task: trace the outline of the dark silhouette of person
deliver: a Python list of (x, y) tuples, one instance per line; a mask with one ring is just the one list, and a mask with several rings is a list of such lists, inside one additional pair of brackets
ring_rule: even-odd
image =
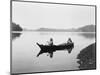
[(50, 47), (51, 46), (53, 45), (53, 39), (51, 37), (49, 43), (48, 41)]
[(72, 41), (70, 37), (67, 42), (68, 43), (72, 43)]
[[(52, 49), (47, 52), (49, 53), (51, 58), (53, 57), (53, 50)], [(50, 47), (51, 46), (53, 45), (53, 39), (51, 37), (49, 43), (48, 41)]]

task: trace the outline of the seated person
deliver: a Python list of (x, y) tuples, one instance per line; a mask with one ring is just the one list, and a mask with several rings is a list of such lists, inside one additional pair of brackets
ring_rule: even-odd
[(53, 45), (53, 39), (51, 37), (49, 42), (48, 40), (48, 45), (51, 46)]
[(72, 43), (72, 41), (70, 37), (67, 42), (68, 43)]

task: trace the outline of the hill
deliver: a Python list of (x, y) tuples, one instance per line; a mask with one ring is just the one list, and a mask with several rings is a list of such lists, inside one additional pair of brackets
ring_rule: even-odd
[(46, 31), (59, 32), (95, 32), (95, 25), (85, 25), (87, 26), (80, 27), (76, 29), (75, 28), (69, 29), (58, 29), (46, 28), (40, 28), (34, 31)]
[(23, 30), (20, 26), (20, 25), (12, 22), (12, 31), (22, 31)]
[(81, 27), (77, 29), (77, 31), (84, 32), (95, 32), (95, 25), (86, 25), (88, 26)]

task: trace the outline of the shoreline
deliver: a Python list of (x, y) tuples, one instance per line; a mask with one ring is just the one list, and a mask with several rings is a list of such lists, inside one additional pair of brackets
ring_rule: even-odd
[(90, 45), (83, 49), (82, 48), (82, 52), (81, 50), (77, 57), (77, 59), (78, 59), (80, 60), (76, 62), (80, 64), (79, 69), (82, 70), (95, 69), (96, 69), (96, 43), (94, 43)]

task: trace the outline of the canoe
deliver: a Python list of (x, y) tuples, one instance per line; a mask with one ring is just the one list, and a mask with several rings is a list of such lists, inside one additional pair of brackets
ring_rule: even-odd
[(54, 45), (50, 46), (48, 45), (44, 45), (37, 43), (37, 44), (40, 48), (40, 49), (48, 51), (46, 50), (59, 50), (70, 49), (74, 47), (74, 43), (69, 43), (71, 44), (66, 43), (66, 44)]
[(69, 54), (70, 52), (71, 54), (71, 52), (74, 47), (74, 43), (68, 43), (57, 45), (52, 45), (52, 46), (40, 44), (38, 43), (36, 43), (40, 48), (41, 49), (37, 56), (38, 56), (43, 53), (52, 53), (56, 51), (67, 50)]

